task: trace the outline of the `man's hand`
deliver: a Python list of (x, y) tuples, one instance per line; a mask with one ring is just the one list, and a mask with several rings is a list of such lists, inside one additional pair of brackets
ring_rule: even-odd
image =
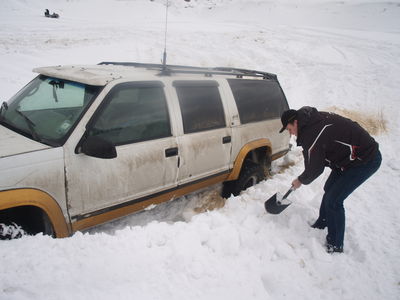
[(292, 182), (292, 186), (296, 189), (299, 189), (297, 188), (301, 187), (302, 184), (297, 178)]

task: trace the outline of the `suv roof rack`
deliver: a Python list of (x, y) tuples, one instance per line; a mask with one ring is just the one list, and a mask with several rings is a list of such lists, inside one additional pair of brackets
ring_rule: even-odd
[(243, 76), (250, 77), (260, 77), (258, 78), (277, 80), (277, 75), (271, 73), (260, 71), (244, 69), (237, 68), (223, 67), (218, 67), (210, 68), (189, 66), (175, 65), (152, 64), (148, 63), (124, 62), (102, 62), (97, 65), (115, 65), (124, 66), (135, 67), (160, 70), (160, 75), (169, 75), (172, 73), (199, 74), (203, 74), (208, 77), (210, 77), (213, 75), (229, 75), (236, 76), (236, 78), (243, 78)]

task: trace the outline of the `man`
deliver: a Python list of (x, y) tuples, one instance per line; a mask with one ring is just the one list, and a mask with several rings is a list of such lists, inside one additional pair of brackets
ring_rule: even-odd
[(303, 152), (305, 168), (304, 172), (291, 183), (296, 190), (303, 184), (307, 185), (316, 179), (328, 165), (332, 170), (324, 186), (324, 193), (321, 204), (318, 220), (311, 227), (321, 229), (328, 228), (328, 234), (326, 238), (326, 245), (328, 253), (343, 252), (343, 244), (345, 228), (345, 215), (343, 202), (353, 191), (378, 170), (382, 159), (377, 142), (357, 123), (351, 120), (332, 113), (320, 112), (315, 108), (306, 106), (298, 110), (287, 110), (282, 114), (281, 119), (283, 127), (280, 131), (288, 130), (291, 135), (297, 136), (297, 144), (303, 148)]

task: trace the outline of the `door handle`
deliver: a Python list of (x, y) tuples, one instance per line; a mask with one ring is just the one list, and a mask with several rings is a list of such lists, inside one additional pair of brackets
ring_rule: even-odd
[(224, 136), (222, 140), (223, 144), (230, 143), (231, 143), (231, 136)]
[(166, 157), (170, 157), (178, 155), (178, 147), (173, 147), (175, 148), (169, 148), (165, 150), (165, 155)]

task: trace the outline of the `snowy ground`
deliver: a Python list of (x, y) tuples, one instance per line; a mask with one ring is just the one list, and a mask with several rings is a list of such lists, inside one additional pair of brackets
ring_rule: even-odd
[[(205, 194), (197, 194), (158, 206), (152, 209), (65, 239), (54, 239), (39, 235), (0, 243), (0, 299), (311, 299), (400, 299), (400, 226), (398, 221), (400, 206), (400, 160), (397, 153), (399, 147), (400, 53), (400, 1), (300, 1), (224, 0), (194, 1), (172, 0), (169, 11), (168, 58), (170, 64), (185, 64), (201, 66), (228, 66), (257, 69), (277, 73), (292, 108), (310, 105), (323, 109), (335, 107), (374, 116), (381, 123), (386, 122), (386, 131), (375, 135), (383, 154), (383, 164), (377, 174), (346, 200), (347, 225), (344, 254), (328, 255), (323, 248), (325, 232), (311, 229), (308, 225), (317, 215), (326, 173), (309, 186), (304, 186), (289, 197), (295, 202), (281, 215), (274, 216), (264, 213), (263, 202), (277, 191), (285, 192), (294, 178), (302, 172), (303, 164), (300, 149), (296, 147), (286, 158), (273, 163), (274, 176), (236, 197), (231, 197), (221, 209), (194, 215), (191, 209)], [(162, 0), (113, 1), (109, 0), (1, 0), (0, 8), (0, 101), (7, 100), (35, 75), (29, 71), (35, 66), (112, 61), (160, 62), (163, 48), (165, 11)], [(61, 18), (57, 20), (42, 17), (45, 7), (60, 14)]]

